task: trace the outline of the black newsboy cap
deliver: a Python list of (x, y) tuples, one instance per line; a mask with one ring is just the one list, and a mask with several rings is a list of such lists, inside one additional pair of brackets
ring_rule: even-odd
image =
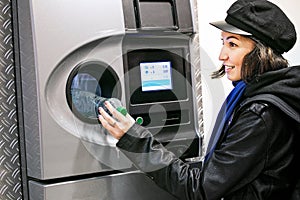
[(293, 24), (285, 14), (279, 7), (272, 3), (266, 0), (236, 0), (227, 11), (227, 16), (224, 21), (214, 22), (210, 24), (224, 31), (244, 35), (252, 35), (256, 38), (272, 48), (281, 54), (288, 51), (293, 47), (296, 42), (297, 37), (295, 28)]

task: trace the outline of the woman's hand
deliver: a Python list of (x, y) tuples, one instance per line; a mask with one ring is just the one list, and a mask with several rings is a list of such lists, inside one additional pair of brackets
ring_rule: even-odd
[(132, 127), (135, 122), (135, 120), (128, 114), (125, 116), (119, 112), (107, 101), (106, 100), (105, 105), (110, 112), (111, 114), (112, 112), (113, 117), (112, 117), (107, 113), (105, 112), (103, 108), (100, 107), (99, 110), (100, 114), (98, 118), (100, 121), (103, 127), (108, 130), (108, 131), (114, 138), (119, 139)]

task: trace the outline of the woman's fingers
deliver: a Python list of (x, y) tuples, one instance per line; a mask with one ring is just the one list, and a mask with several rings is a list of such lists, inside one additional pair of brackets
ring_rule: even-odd
[(116, 125), (116, 120), (112, 117), (106, 112), (105, 112), (103, 108), (102, 109), (100, 106), (99, 111), (101, 115), (109, 125), (114, 126)]
[(113, 116), (110, 116), (104, 109), (100, 107), (99, 109), (100, 115), (99, 114), (99, 119), (103, 127), (107, 129), (111, 135), (117, 139), (120, 139), (129, 129), (135, 122), (133, 118), (128, 114), (125, 116), (115, 109), (109, 102), (105, 102), (105, 105), (109, 111), (110, 111)]
[(120, 121), (124, 120), (124, 116), (118, 111), (113, 107), (109, 101), (106, 101), (104, 104), (106, 107), (110, 112), (113, 116), (113, 117), (119, 121)]

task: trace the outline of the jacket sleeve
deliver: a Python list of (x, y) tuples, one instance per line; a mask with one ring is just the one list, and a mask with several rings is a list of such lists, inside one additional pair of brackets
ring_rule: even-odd
[(117, 145), (121, 150), (141, 171), (145, 172), (161, 187), (180, 199), (195, 199), (199, 200), (204, 199), (219, 199), (229, 193), (242, 187), (256, 177), (263, 167), (263, 161), (265, 154), (268, 140), (266, 127), (263, 119), (258, 115), (249, 111), (241, 114), (237, 123), (233, 124), (229, 130), (227, 135), (222, 142), (216, 149), (211, 158), (206, 162), (202, 171), (200, 168), (193, 168), (179, 159), (172, 153), (168, 151), (152, 137), (150, 132), (138, 125), (134, 125), (119, 141)]
[(148, 130), (136, 124), (118, 141), (117, 145), (121, 150), (139, 169), (147, 174), (158, 185), (179, 199), (194, 199), (201, 200), (206, 198), (201, 186), (201, 167), (197, 168), (192, 168), (178, 158), (171, 152), (165, 149), (163, 145), (156, 141)]

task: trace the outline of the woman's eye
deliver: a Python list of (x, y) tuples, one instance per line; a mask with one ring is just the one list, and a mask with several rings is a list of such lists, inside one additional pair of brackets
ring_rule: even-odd
[(230, 47), (236, 47), (238, 45), (233, 42), (229, 42)]

